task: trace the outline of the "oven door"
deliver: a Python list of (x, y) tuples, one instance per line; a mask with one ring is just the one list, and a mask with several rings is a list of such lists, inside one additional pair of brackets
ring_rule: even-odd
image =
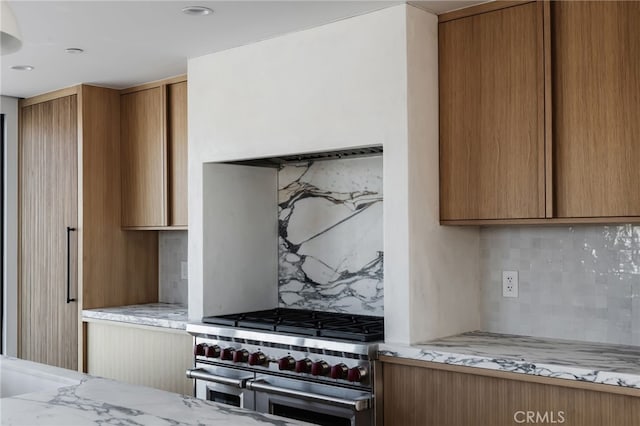
[(247, 381), (247, 387), (255, 391), (255, 410), (262, 413), (272, 414), (287, 418), (305, 421), (312, 424), (332, 426), (373, 426), (373, 399), (370, 393), (341, 387), (320, 384), (291, 379), (258, 374), (255, 380)]
[(246, 371), (200, 363), (197, 363), (194, 369), (187, 370), (187, 377), (195, 379), (194, 388), (196, 397), (202, 399), (253, 410), (255, 409), (254, 392), (247, 389), (246, 386), (247, 381), (254, 378), (254, 373)]

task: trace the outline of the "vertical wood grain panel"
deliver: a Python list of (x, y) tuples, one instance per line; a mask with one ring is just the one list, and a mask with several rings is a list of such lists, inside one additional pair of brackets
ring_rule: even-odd
[(544, 85), (542, 57), (542, 10), (534, 2), (439, 24), (440, 150), (441, 220), (528, 218), (539, 218), (545, 215), (544, 199), (545, 195), (543, 162), (544, 150), (544, 128), (543, 113)]
[[(71, 369), (77, 369), (78, 354), (77, 350), (78, 306), (76, 302), (66, 304), (67, 254), (66, 226), (77, 227), (77, 96), (71, 95), (21, 108), (21, 133), (19, 151), (19, 245), (20, 341), (19, 354), (22, 358)], [(77, 282), (77, 251), (77, 241), (74, 235), (71, 241), (71, 278), (73, 283)], [(75, 283), (71, 288), (72, 298), (78, 294)]]
[(149, 226), (167, 226), (166, 175), (166, 100), (165, 87), (158, 87), (121, 95), (121, 116), (122, 200), (122, 227)]
[(188, 152), (187, 121), (187, 82), (173, 83), (167, 86), (168, 124), (168, 136), (167, 140), (168, 156), (168, 174), (169, 222), (169, 226), (186, 226), (188, 222), (187, 195), (187, 168), (188, 162), (187, 158)]
[(156, 331), (145, 328), (89, 322), (87, 331), (88, 373), (133, 384), (148, 386), (182, 394), (193, 395), (193, 382), (185, 377), (185, 370), (193, 367), (192, 337), (185, 332), (180, 334), (161, 330)]
[[(600, 426), (605, 425), (636, 426), (640, 415), (640, 398), (629, 396), (549, 385), (424, 368), (385, 363), (383, 367), (384, 395), (384, 413), (385, 425), (422, 426), (476, 426), (480, 425), (509, 426), (516, 424), (513, 416), (516, 411), (535, 411), (543, 414), (555, 412), (555, 424), (559, 424), (558, 412), (563, 410), (565, 420), (562, 424), (566, 426)], [(530, 422), (537, 424), (552, 424), (548, 416), (546, 422)]]
[(553, 159), (553, 135), (552, 131), (553, 127), (552, 93), (551, 34), (551, 27), (550, 6), (549, 1), (540, 2), (543, 8), (544, 68), (544, 149), (545, 155), (544, 160), (545, 180), (545, 218), (553, 218), (555, 210), (554, 203), (555, 196), (553, 182), (554, 182)]
[(83, 248), (84, 252), (82, 309), (88, 309), (158, 301), (158, 248), (157, 232), (122, 231), (121, 226), (121, 191), (120, 134), (120, 96), (119, 91), (84, 85), (82, 89), (83, 101), (83, 221)]
[(556, 186), (557, 217), (640, 216), (640, 174), (637, 169), (640, 162), (640, 29), (640, 2), (551, 2), (552, 31), (553, 101), (554, 124), (553, 128)]

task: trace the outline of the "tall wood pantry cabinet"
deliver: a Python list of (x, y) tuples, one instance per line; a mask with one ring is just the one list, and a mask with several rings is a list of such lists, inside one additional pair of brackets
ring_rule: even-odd
[(19, 178), (18, 233), (18, 357), (70, 369), (84, 369), (83, 328), (79, 327), (82, 308), (86, 309), (157, 301), (157, 237), (143, 232), (122, 232), (120, 224), (121, 211), (120, 180), (120, 97), (118, 91), (86, 85), (82, 85), (22, 100), (19, 104), (19, 147), (18, 174)]
[(124, 90), (121, 95), (122, 151), (122, 201), (123, 205), (122, 226), (127, 229), (159, 230), (166, 229), (187, 229), (187, 88), (186, 75)]
[(440, 134), (440, 219), (443, 224), (584, 223), (640, 222), (640, 177), (637, 166), (640, 162), (640, 32), (640, 2), (559, 1), (555, 2), (505, 2), (497, 1), (439, 16)]

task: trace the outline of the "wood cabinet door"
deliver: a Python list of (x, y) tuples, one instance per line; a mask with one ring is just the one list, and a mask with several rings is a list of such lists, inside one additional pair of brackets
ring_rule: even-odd
[(545, 218), (544, 115), (544, 76), (543, 17), (542, 4), (530, 3), (439, 23), (440, 151), (440, 214), (443, 221), (451, 220)]
[[(491, 372), (496, 377), (388, 363), (383, 363), (384, 425), (421, 426), (509, 426), (520, 424), (562, 424), (566, 426), (637, 426), (640, 415), (640, 397), (603, 392), (602, 387), (592, 386), (600, 391), (583, 388), (573, 388), (543, 383), (533, 383), (524, 374), (522, 381), (499, 377), (501, 373)], [(526, 422), (528, 416), (533, 420)]]
[(72, 282), (71, 297), (77, 299), (77, 235), (71, 234), (68, 259), (67, 238), (67, 227), (76, 228), (78, 223), (77, 180), (77, 151), (78, 137), (77, 114), (77, 96), (73, 95), (21, 108), (19, 157), (19, 356), (25, 359), (75, 370), (78, 366), (78, 302), (67, 303), (67, 277), (69, 273)]
[(156, 87), (121, 95), (121, 150), (122, 172), (122, 227), (158, 227), (167, 225), (166, 174), (166, 96), (164, 87)]
[(186, 395), (193, 394), (193, 380), (186, 378), (185, 371), (193, 367), (193, 338), (184, 331), (114, 322), (87, 322), (87, 340), (88, 374), (95, 375), (137, 385), (146, 386)]
[(187, 113), (187, 81), (167, 85), (168, 107), (168, 172), (169, 226), (187, 226), (188, 222), (187, 171), (188, 162)]
[(553, 116), (553, 130), (556, 216), (561, 218), (574, 217), (640, 216), (640, 26), (640, 2), (581, 2), (551, 2)]

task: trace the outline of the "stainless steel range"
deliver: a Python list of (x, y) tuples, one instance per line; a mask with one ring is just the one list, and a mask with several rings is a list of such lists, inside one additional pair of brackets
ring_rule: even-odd
[(272, 310), (203, 318), (203, 323), (188, 324), (187, 331), (194, 336), (194, 368), (187, 371), (187, 376), (194, 379), (195, 396), (201, 398), (321, 425), (371, 426), (375, 423), (374, 385), (376, 376), (376, 356), (379, 342), (383, 340), (384, 318), (291, 309)]

